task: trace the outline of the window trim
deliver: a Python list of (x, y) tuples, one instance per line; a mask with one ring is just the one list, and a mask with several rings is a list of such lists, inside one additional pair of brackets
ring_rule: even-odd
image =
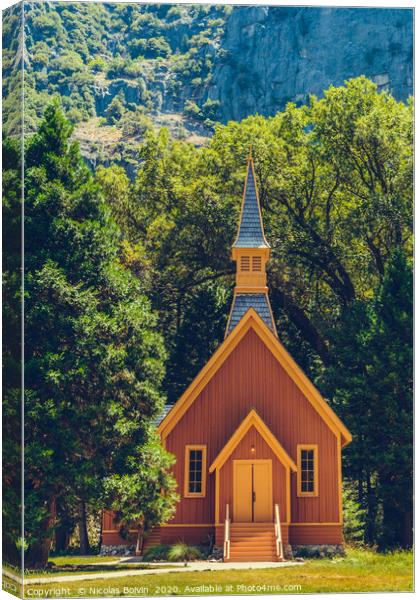
[[(318, 472), (318, 445), (314, 444), (297, 444), (297, 468), (298, 466), (297, 475), (297, 497), (317, 497), (319, 492), (318, 483), (319, 479)], [(302, 483), (301, 478), (301, 459), (302, 461), (301, 452), (303, 450), (314, 450), (314, 491), (310, 492), (306, 492), (302, 491), (301, 486)]]
[[(198, 444), (193, 445), (185, 445), (185, 455), (184, 459), (185, 463), (184, 468), (184, 498), (204, 498), (206, 495), (206, 480), (207, 458), (207, 449), (206, 445)], [(189, 492), (189, 474), (190, 452), (192, 450), (202, 450), (202, 466), (201, 489), (201, 493), (193, 492)]]

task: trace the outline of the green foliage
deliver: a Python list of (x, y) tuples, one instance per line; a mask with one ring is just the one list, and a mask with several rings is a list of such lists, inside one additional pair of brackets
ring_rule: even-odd
[[(155, 477), (159, 470), (159, 449), (150, 436), (150, 425), (161, 409), (163, 400), (160, 387), (163, 376), (165, 354), (161, 337), (156, 330), (157, 320), (146, 297), (140, 293), (137, 281), (119, 261), (120, 232), (110, 216), (100, 189), (81, 159), (77, 145), (69, 141), (72, 129), (56, 103), (47, 108), (44, 119), (37, 133), (28, 140), (26, 151), (25, 242), (32, 248), (25, 265), (25, 304), (26, 332), (25, 341), (27, 385), (25, 397), (25, 474), (27, 566), (44, 565), (47, 558), (52, 532), (58, 523), (50, 518), (56, 504), (63, 500), (72, 511), (82, 502), (100, 509), (104, 478), (115, 478), (133, 475), (133, 458), (149, 451)], [(171, 481), (162, 474), (161, 485)], [(169, 459), (163, 456), (163, 473)]]
[(358, 501), (368, 510), (365, 525), (365, 539), (370, 542), (376, 541), (386, 548), (394, 545), (409, 546), (412, 542), (412, 385), (412, 269), (400, 247), (393, 251), (386, 265), (384, 275), (373, 300), (366, 303), (359, 302), (345, 310), (333, 338), (336, 361), (326, 371), (326, 383), (330, 390), (334, 390), (336, 406), (354, 434), (353, 442), (349, 449), (347, 471), (350, 476), (359, 479)]
[(360, 504), (357, 500), (357, 493), (354, 488), (354, 483), (350, 482), (345, 482), (343, 488), (343, 518), (344, 522), (343, 529), (344, 538), (346, 543), (359, 544), (364, 541), (365, 533), (365, 526), (367, 513), (366, 509), (362, 508)]
[(205, 555), (201, 548), (197, 546), (190, 546), (183, 542), (179, 542), (169, 548), (168, 555), (168, 559), (171, 561), (180, 561), (203, 560), (205, 557)]
[(144, 556), (144, 561), (168, 561), (168, 554), (170, 549), (170, 545), (157, 545), (149, 548), (145, 551)]
[(171, 53), (171, 48), (167, 41), (162, 37), (156, 37), (158, 38), (153, 38), (134, 40), (130, 42), (130, 52), (132, 57), (135, 58), (142, 56), (148, 59), (153, 59), (161, 57), (168, 57)]
[(201, 113), (200, 109), (197, 104), (193, 101), (191, 100), (187, 100), (184, 106), (184, 111), (185, 115), (190, 117), (193, 118), (201, 118)]
[[(58, 93), (63, 99), (63, 108), (71, 114), (73, 122), (103, 116), (104, 109), (97, 87), (104, 89), (103, 72), (110, 81), (122, 78), (142, 82), (153, 89), (148, 90), (148, 98), (142, 91), (141, 102), (149, 109), (159, 110), (159, 94), (154, 93), (154, 78), (159, 78), (162, 66), (166, 71), (167, 93), (181, 112), (184, 98), (180, 91), (189, 89), (191, 79), (208, 81), (214, 65), (215, 49), (223, 33), (227, 16), (223, 7), (215, 6), (204, 9), (196, 5), (163, 7), (156, 5), (132, 5), (126, 9), (110, 4), (78, 3), (61, 5), (53, 3), (30, 3), (25, 8), (25, 109), (30, 117), (26, 130), (32, 132), (36, 130), (46, 104)], [(20, 125), (13, 112), (19, 97), (20, 62), (16, 58), (20, 42), (19, 37), (20, 23), (19, 8), (6, 13), (4, 31), (4, 95), (15, 93), (16, 97), (4, 106), (6, 133), (17, 133)], [(180, 26), (184, 32), (179, 36)]]
[(211, 100), (209, 97), (203, 105), (202, 109), (203, 119), (217, 120), (219, 116), (220, 101), (216, 100)]
[(3, 405), (2, 409), (3, 425), (3, 557), (8, 563), (16, 566), (20, 565), (19, 549), (22, 541), (21, 520), (22, 501), (21, 497), (22, 479), (21, 440), (22, 432), (20, 383), (21, 379), (21, 308), (21, 270), (22, 264), (21, 231), (22, 227), (21, 198), (21, 149), (18, 141), (4, 138), (2, 157), (3, 163), (2, 180), (3, 256), (2, 299), (3, 321)]
[(161, 447), (159, 436), (155, 433), (150, 433), (147, 443), (133, 449), (132, 455), (127, 456), (122, 474), (115, 474), (105, 478), (104, 485), (104, 494), (106, 506), (114, 510), (123, 535), (127, 536), (130, 528), (135, 528), (139, 530), (140, 535), (154, 526), (168, 521), (173, 515), (178, 497), (175, 491), (177, 484), (170, 472), (170, 468), (174, 461), (173, 457)]
[(120, 121), (126, 111), (122, 97), (119, 95), (114, 97), (108, 106), (105, 112), (107, 123), (109, 125), (114, 125)]
[(108, 79), (125, 78), (131, 79), (135, 79), (139, 77), (143, 74), (143, 66), (141, 60), (137, 60), (133, 61), (125, 58), (117, 57), (109, 63), (109, 65), (106, 70)]
[(122, 131), (125, 137), (143, 137), (146, 132), (153, 129), (153, 123), (151, 119), (145, 114), (143, 110), (139, 109), (133, 111), (127, 111), (121, 121)]
[(159, 545), (151, 547), (144, 552), (144, 561), (163, 561), (180, 562), (198, 560), (202, 560), (206, 558), (206, 554), (202, 548), (197, 546), (190, 546), (181, 541), (173, 545)]

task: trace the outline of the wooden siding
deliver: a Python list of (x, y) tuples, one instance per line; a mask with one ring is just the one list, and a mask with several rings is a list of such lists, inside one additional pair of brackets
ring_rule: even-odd
[[(297, 462), (297, 444), (317, 444), (319, 451), (319, 496), (312, 498), (298, 498), (296, 494), (297, 476), (293, 474), (291, 480), (291, 522), (339, 522), (337, 443), (336, 437), (255, 332), (251, 328), (166, 438), (166, 449), (177, 456), (174, 473), (178, 483), (178, 492), (182, 495), (184, 483), (184, 462), (185, 444), (205, 444), (207, 448), (207, 462), (209, 466), (236, 429), (253, 407), (294, 461)], [(207, 493), (205, 498), (181, 499), (172, 523), (214, 523), (215, 487), (215, 474), (207, 474)], [(220, 521), (223, 522), (224, 510), (220, 514)]]
[[(226, 504), (229, 504), (232, 518), (235, 522), (235, 516), (233, 512), (233, 461), (237, 459), (270, 459), (272, 463), (273, 489), (273, 507), (277, 502), (280, 507), (280, 517), (282, 522), (286, 522), (287, 518), (286, 511), (286, 468), (281, 464), (276, 456), (253, 426), (243, 438), (220, 471), (220, 479), (219, 514), (223, 520), (226, 512)], [(254, 446), (256, 452), (251, 452), (251, 446)]]
[(343, 544), (342, 525), (301, 525), (295, 526), (291, 525), (289, 529), (289, 540), (291, 545), (322, 544)]
[(108, 510), (104, 510), (102, 514), (102, 530), (105, 531), (118, 531), (118, 528), (114, 521), (114, 516), (113, 512)]
[(183, 541), (189, 544), (205, 545), (209, 546), (209, 536), (211, 536), (214, 540), (215, 530), (214, 526), (209, 525), (200, 527), (185, 527), (181, 526), (177, 527), (169, 527), (161, 526), (161, 544), (169, 544), (176, 543), (180, 541)]

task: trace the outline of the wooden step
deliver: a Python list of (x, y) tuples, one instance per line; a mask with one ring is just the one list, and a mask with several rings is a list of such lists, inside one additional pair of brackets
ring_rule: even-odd
[(270, 529), (274, 527), (274, 523), (231, 523), (231, 530), (241, 529), (245, 528), (246, 529)]
[(236, 560), (240, 561), (242, 560), (250, 562), (259, 561), (273, 562), (277, 562), (278, 561), (278, 557), (277, 556), (273, 554), (263, 555), (260, 554), (256, 555), (251, 554), (249, 555), (236, 555), (230, 554), (229, 560)]
[(275, 552), (271, 551), (265, 552), (261, 551), (255, 552), (250, 552), (244, 551), (240, 552), (234, 551), (236, 552), (232, 551), (230, 553), (230, 558), (242, 557), (247, 558), (253, 559), (254, 558), (262, 558), (273, 559), (277, 558), (277, 554)]
[(273, 546), (273, 548), (276, 544), (276, 540), (267, 540), (263, 542), (261, 542), (257, 540), (246, 540), (240, 541), (233, 539), (230, 540), (230, 545), (233, 546), (249, 546), (253, 548), (260, 548), (268, 546)]
[(276, 562), (278, 561), (274, 527), (274, 523), (232, 523), (230, 530), (230, 557), (227, 562)]
[(241, 543), (244, 543), (248, 541), (253, 542), (260, 543), (264, 543), (268, 542), (275, 541), (275, 537), (273, 536), (263, 536), (245, 535), (237, 536), (233, 534), (232, 533), (230, 537), (231, 541), (237, 541)]

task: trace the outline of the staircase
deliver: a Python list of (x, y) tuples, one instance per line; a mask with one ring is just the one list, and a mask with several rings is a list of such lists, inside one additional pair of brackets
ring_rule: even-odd
[(225, 562), (273, 562), (278, 561), (276, 546), (275, 528), (272, 522), (266, 523), (230, 523), (230, 547), (229, 558), (225, 558)]

